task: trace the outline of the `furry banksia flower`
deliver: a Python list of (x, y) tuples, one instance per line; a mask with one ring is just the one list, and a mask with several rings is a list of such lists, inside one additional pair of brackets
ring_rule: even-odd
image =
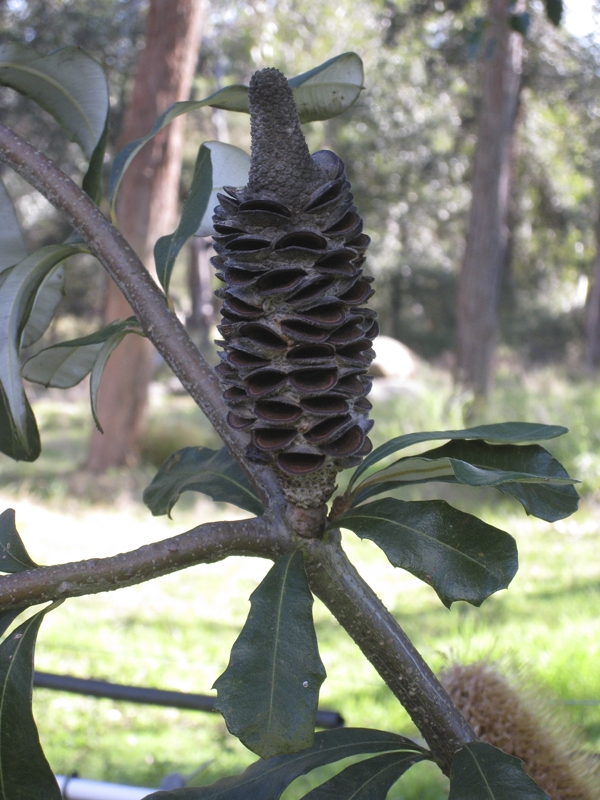
[(362, 221), (355, 208), (343, 162), (333, 152), (321, 151), (309, 156), (291, 90), (283, 74), (271, 68), (254, 74), (249, 89), (252, 142), (251, 167), (247, 186), (241, 189), (225, 188), (214, 215), (214, 265), (225, 286), (216, 292), (222, 299), (222, 362), (217, 368), (229, 409), (228, 422), (232, 427), (249, 432), (248, 458), (273, 465), (289, 498), (298, 505), (315, 506), (324, 502), (332, 492), (336, 471), (357, 464), (372, 449), (367, 434), (373, 424), (368, 420), (370, 379), (366, 374), (374, 354), (371, 344), (378, 331), (375, 312), (363, 306), (372, 294), (371, 280), (361, 269), (369, 239), (362, 231)]
[(533, 689), (522, 686), (517, 691), (491, 664), (475, 663), (470, 665), (453, 665), (440, 676), (440, 680), (456, 705), (481, 739), (522, 760), (525, 772), (545, 791), (551, 800), (593, 800), (599, 796), (600, 776), (592, 759), (586, 758), (575, 736), (556, 715), (549, 712), (548, 705)]

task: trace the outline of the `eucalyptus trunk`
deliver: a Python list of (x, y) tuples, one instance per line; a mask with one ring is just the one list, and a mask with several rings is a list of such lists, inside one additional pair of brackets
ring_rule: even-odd
[(511, 0), (490, 0), (487, 19), (488, 27), (482, 43), (482, 92), (477, 144), (473, 166), (472, 197), (465, 251), (459, 282), (458, 305), (458, 326), (457, 379), (464, 386), (472, 390), (476, 396), (486, 397), (493, 379), (493, 360), (496, 336), (499, 288), (508, 240), (507, 217), (510, 188), (512, 138), (515, 130), (523, 56), (523, 36), (510, 28), (510, 15), (522, 10), (520, 2), (515, 6)]
[[(146, 26), (145, 39), (146, 45), (138, 63), (132, 96), (126, 110), (119, 147), (148, 133), (157, 117), (171, 104), (188, 98), (196, 65), (200, 43), (204, 3), (197, 0), (151, 0)], [(117, 211), (120, 229), (149, 271), (153, 271), (153, 246), (156, 239), (174, 230), (176, 221), (183, 141), (182, 131), (183, 117), (179, 117), (150, 141), (135, 158), (123, 179)], [(95, 473), (135, 461), (140, 452), (154, 349), (145, 338), (134, 336), (125, 337), (106, 367), (98, 400), (98, 414), (105, 433), (94, 430), (90, 439), (87, 468)], [(114, 282), (109, 281), (104, 314), (106, 323), (132, 316), (131, 308)]]

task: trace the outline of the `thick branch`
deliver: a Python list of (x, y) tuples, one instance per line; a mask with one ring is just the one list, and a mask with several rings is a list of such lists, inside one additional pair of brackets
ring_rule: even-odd
[(327, 542), (312, 539), (307, 548), (306, 567), (312, 589), (328, 608), (359, 647), (407, 711), (425, 739), (444, 772), (448, 775), (455, 751), (469, 742), (478, 740), (476, 734), (465, 720), (428, 666), (394, 618), (348, 560), (339, 543), (339, 533), (331, 534)]
[[(251, 521), (207, 524), (175, 537), (115, 557), (41, 568), (0, 578), (0, 609), (17, 608), (50, 600), (107, 591), (138, 583), (194, 564), (215, 562), (229, 555), (253, 555), (275, 559), (300, 542), (285, 525), (285, 505), (274, 474), (267, 468), (245, 462), (246, 436), (229, 428), (226, 422), (226, 410), (215, 375), (166, 303), (165, 298), (125, 240), (81, 189), (44, 156), (4, 126), (0, 125), (0, 158), (20, 174), (60, 210), (96, 254), (131, 305), (147, 335), (220, 434), (270, 508), (270, 513)], [(446, 773), (456, 749), (477, 738), (397, 623), (349, 562), (334, 535), (327, 540), (304, 538), (310, 585), (357, 644), (410, 714)], [(312, 531), (297, 531), (305, 537)]]
[(275, 559), (287, 552), (292, 541), (285, 531), (276, 525), (269, 514), (262, 517), (237, 521), (210, 523), (198, 526), (185, 533), (115, 556), (39, 568), (0, 577), (0, 611), (28, 606), (55, 600), (110, 591), (130, 586), (201, 563), (214, 563), (234, 554)]
[(253, 464), (249, 466), (245, 458), (247, 436), (230, 428), (226, 421), (227, 409), (222, 399), (221, 390), (214, 372), (202, 356), (177, 318), (168, 308), (165, 297), (128, 243), (87, 195), (63, 172), (53, 162), (8, 128), (0, 123), (0, 158), (24, 178), (56, 207), (87, 243), (128, 300), (144, 331), (194, 400), (206, 415), (229, 449), (236, 457), (266, 504), (281, 504), (281, 494), (276, 478), (268, 468)]

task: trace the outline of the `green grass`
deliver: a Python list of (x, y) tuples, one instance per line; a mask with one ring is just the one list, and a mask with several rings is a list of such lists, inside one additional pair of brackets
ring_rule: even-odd
[[(489, 598), (479, 610), (461, 602), (446, 610), (429, 587), (391, 566), (375, 545), (344, 533), (348, 554), (436, 671), (452, 660), (499, 659), (508, 671), (522, 672), (541, 686), (564, 716), (581, 730), (582, 746), (600, 751), (600, 706), (561, 703), (600, 701), (600, 675), (597, 666), (600, 643), (600, 534), (595, 518), (596, 490), (600, 482), (593, 462), (585, 478), (583, 508), (572, 518), (553, 525), (526, 518), (516, 503), (493, 495), (442, 488), (445, 498), (512, 533), (518, 541), (521, 567), (509, 590)], [(249, 595), (270, 566), (265, 560), (236, 558), (217, 564), (200, 566), (118, 592), (70, 600), (47, 617), (41, 629), (36, 662), (38, 669), (125, 683), (206, 693), (227, 664), (229, 651), (246, 617)], [(44, 446), (43, 456), (32, 466), (0, 460), (0, 499), (3, 507), (16, 507), (18, 528), (33, 558), (44, 564), (108, 555), (175, 534), (208, 519), (237, 517), (241, 511), (188, 494), (174, 510), (174, 520), (152, 518), (139, 499), (155, 468), (147, 465), (132, 471), (116, 471), (100, 479), (90, 479), (73, 470), (84, 458), (90, 418), (83, 399), (59, 400), (53, 395), (36, 403)], [(44, 748), (55, 771), (117, 782), (155, 787), (168, 772), (190, 773), (203, 763), (208, 765), (194, 783), (208, 783), (241, 769), (255, 758), (227, 732), (220, 716), (86, 698), (40, 689), (35, 691), (34, 708)], [(574, 437), (551, 445), (575, 474), (577, 465), (590, 464), (599, 450), (600, 389), (587, 382), (576, 384), (543, 373), (511, 381), (502, 375), (485, 420), (529, 419), (575, 426)], [(342, 629), (317, 600), (315, 607), (316, 628), (328, 678), (323, 686), (321, 706), (342, 712), (348, 725), (373, 727), (415, 735), (408, 717)], [(411, 392), (376, 403), (376, 442), (412, 430), (462, 427), (462, 408), (453, 400), (446, 376), (430, 373)], [(166, 445), (160, 433), (167, 417), (181, 433), (168, 436), (168, 447), (197, 443), (218, 446), (214, 435), (188, 399), (154, 396), (146, 458), (155, 462)], [(418, 765), (389, 792), (392, 800), (440, 800), (448, 794), (445, 781), (433, 765)], [(285, 800), (296, 800), (332, 770), (298, 780), (284, 795)]]

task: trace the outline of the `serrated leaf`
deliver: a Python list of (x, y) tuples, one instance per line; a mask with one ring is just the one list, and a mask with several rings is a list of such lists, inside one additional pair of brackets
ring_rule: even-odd
[(92, 414), (97, 426), (101, 430), (96, 411), (98, 389), (101, 377), (109, 357), (127, 334), (131, 333), (142, 335), (137, 318), (131, 317), (124, 321), (116, 321), (87, 336), (53, 345), (42, 350), (26, 361), (22, 368), (22, 377), (45, 386), (64, 389), (76, 385), (90, 372), (90, 398)]
[(251, 596), (251, 610), (243, 629), (233, 646), (228, 667), (213, 685), (218, 692), (216, 707), (224, 716), (229, 731), (240, 739), (245, 746), (264, 758), (286, 753), (294, 753), (312, 746), (320, 686), (326, 675), (319, 653), (312, 615), (313, 598), (309, 588), (301, 549), (277, 561)]
[(18, 263), (27, 257), (27, 252), (12, 202), (4, 184), (0, 180), (0, 273)]
[(21, 349), (29, 347), (40, 339), (49, 326), (58, 305), (64, 296), (65, 275), (63, 266), (59, 265), (45, 277), (36, 295), (31, 312), (21, 338)]
[(451, 769), (449, 800), (518, 800), (551, 800), (523, 770), (523, 762), (513, 756), (507, 754), (489, 744), (481, 742), (473, 742), (460, 749), (454, 758)]
[(443, 431), (419, 432), (403, 435), (390, 440), (374, 450), (353, 473), (349, 486), (350, 489), (359, 477), (374, 464), (400, 450), (422, 442), (446, 439), (481, 440), (492, 443), (510, 443), (533, 442), (555, 438), (568, 432), (567, 428), (534, 423), (516, 422), (507, 422), (495, 424), (477, 426), (468, 429)]
[(349, 766), (333, 778), (327, 781), (304, 796), (302, 800), (386, 800), (389, 790), (404, 773), (413, 765), (425, 759), (424, 755), (413, 753), (393, 753), (373, 757)]
[(203, 447), (188, 447), (180, 450), (170, 456), (162, 465), (149, 486), (145, 489), (143, 497), (144, 502), (155, 516), (169, 514), (183, 491), (195, 491), (205, 493), (215, 501), (231, 503), (259, 516), (264, 512), (264, 508), (240, 467), (225, 447), (218, 451)]
[(46, 276), (60, 263), (70, 256), (82, 252), (89, 252), (85, 245), (69, 245), (43, 247), (1, 275), (3, 280), (0, 302), (0, 381), (3, 393), (0, 416), (4, 429), (0, 435), (0, 441), (9, 445), (9, 440), (14, 442), (14, 447), (2, 451), (16, 458), (13, 452), (20, 450), (26, 453), (34, 453), (36, 446), (30, 418), (31, 412), (23, 389), (20, 370), (19, 345), (23, 331), (31, 313), (37, 293)]
[(349, 507), (356, 506), (370, 497), (407, 485), (435, 481), (466, 484), (475, 487), (493, 487), (520, 500), (528, 513), (549, 521), (554, 521), (575, 512), (578, 502), (578, 496), (572, 484), (578, 482), (570, 478), (560, 463), (546, 450), (538, 445), (491, 445), (479, 440), (454, 440), (438, 448), (425, 452), (419, 456), (400, 459), (388, 467), (372, 474), (359, 484), (347, 497)]
[(0, 800), (61, 800), (61, 793), (41, 747), (37, 730), (32, 714), (33, 656), (37, 636), (43, 617), (60, 603), (54, 603), (26, 621), (12, 632), (0, 645)]
[(171, 275), (177, 256), (188, 238), (194, 235), (202, 219), (208, 215), (207, 211), (213, 188), (213, 169), (211, 161), (211, 151), (204, 143), (199, 150), (195, 166), (190, 190), (183, 206), (179, 223), (174, 233), (158, 238), (154, 248), (154, 256), (158, 278), (166, 294), (168, 294)]
[(0, 572), (9, 573), (14, 573), (39, 567), (30, 557), (17, 531), (15, 521), (15, 511), (12, 509), (6, 509), (0, 516)]
[[(310, 71), (290, 80), (302, 122), (328, 119), (341, 113), (354, 103), (362, 87), (362, 62), (355, 53), (345, 53), (330, 60)], [(182, 101), (174, 104), (158, 117), (151, 130), (147, 135), (126, 145), (117, 155), (113, 163), (109, 185), (110, 212), (114, 219), (117, 193), (125, 171), (143, 145), (179, 115), (207, 107), (249, 113), (248, 86), (234, 85), (222, 89), (200, 101)]]
[(65, 131), (69, 139), (78, 143), (87, 157), (91, 159), (104, 131), (109, 107), (109, 93), (105, 75), (100, 65), (78, 47), (65, 47), (42, 57), (30, 47), (14, 43), (0, 46), (0, 84), (10, 87), (32, 99), (55, 118)]
[(250, 765), (241, 775), (226, 777), (209, 786), (160, 792), (147, 796), (157, 800), (278, 800), (289, 785), (297, 778), (317, 768), (349, 757), (367, 754), (389, 752), (405, 752), (430, 758), (430, 754), (410, 740), (392, 733), (366, 729), (342, 728), (315, 734), (313, 746), (296, 754), (277, 756), (267, 760), (260, 760)]
[(294, 99), (302, 123), (330, 118), (340, 114), (352, 106), (363, 88), (364, 74), (362, 61), (356, 53), (351, 52), (340, 55), (309, 71), (289, 80), (294, 93)]
[(212, 189), (204, 216), (199, 223), (194, 235), (199, 236), (213, 235), (214, 231), (212, 220), (213, 211), (218, 202), (217, 193), (222, 192), (224, 186), (243, 187), (247, 183), (250, 165), (250, 156), (243, 150), (234, 146), (218, 142), (208, 142), (204, 145), (210, 149), (212, 168)]
[(494, 527), (473, 516), (460, 511), (441, 500), (408, 502), (387, 497), (348, 511), (336, 518), (335, 525), (351, 530), (361, 538), (369, 539), (379, 546), (393, 565), (405, 569), (431, 586), (448, 608), (455, 600), (463, 600), (478, 606), (491, 594), (507, 587), (519, 568), (515, 541), (509, 534)]

